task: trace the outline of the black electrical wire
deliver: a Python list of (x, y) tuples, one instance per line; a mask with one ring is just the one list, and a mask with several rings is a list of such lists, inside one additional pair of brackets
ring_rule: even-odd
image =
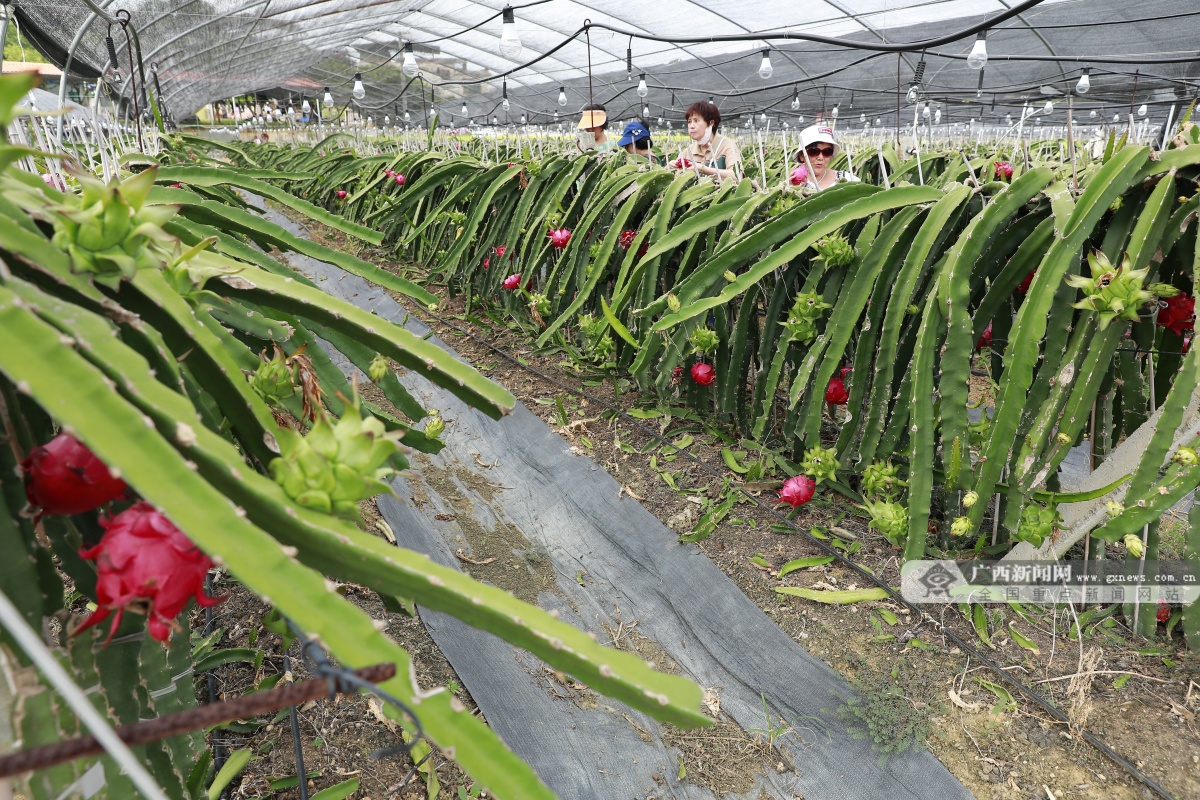
[[(806, 538), (814, 545), (865, 580), (887, 591), (891, 599), (909, 609), (917, 619), (926, 619), (965, 653), (977, 659), (1005, 682), (1013, 686), (1036, 706), (1060, 722), (1070, 725), (1070, 719), (1033, 689), (1008, 673), (973, 645), (950, 630), (895, 591), (877, 576), (844, 556), (839, 550), (812, 536), (796, 525), (790, 519), (748, 492), (742, 487), (736, 487), (741, 494), (761, 509)], [(511, 355), (498, 347), (432, 312), (422, 309), (419, 313), (428, 315), (447, 327), (483, 346), (520, 368), (532, 373), (541, 379), (613, 412), (629, 425), (662, 444), (669, 445), (670, 441), (646, 426), (620, 408), (583, 390), (562, 382)], [(1117, 753), (1084, 728), (1078, 735), (1165, 800), (1177, 799), (1127, 759)], [(684, 449), (681, 454), (703, 470), (716, 477), (723, 477), (723, 473), (707, 464), (688, 451)]]

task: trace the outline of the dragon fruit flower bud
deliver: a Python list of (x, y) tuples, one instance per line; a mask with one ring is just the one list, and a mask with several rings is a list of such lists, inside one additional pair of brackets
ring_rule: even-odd
[(1135, 534), (1129, 534), (1124, 537), (1123, 541), (1129, 554), (1136, 558), (1140, 558), (1144, 553), (1144, 546), (1139, 536)]
[(370, 364), (368, 370), (368, 374), (372, 382), (378, 383), (385, 378), (389, 370), (388, 359), (381, 354), (377, 354)]
[(677, 296), (672, 293), (668, 293), (667, 298), (667, 305), (669, 310), (673, 313), (677, 312), (681, 309), (681, 304)]
[(969, 491), (962, 497), (962, 506), (967, 509), (971, 508), (977, 503), (979, 496), (977, 492), (973, 491)]
[(438, 413), (434, 412), (426, 423), (424, 431), (426, 437), (435, 438), (441, 435), (445, 429), (445, 423)]
[(1114, 500), (1110, 500), (1105, 503), (1106, 512), (1110, 518), (1115, 518), (1121, 515), (1126, 510), (1123, 504)]
[(1188, 447), (1180, 447), (1174, 455), (1173, 460), (1185, 466), (1195, 466), (1200, 460), (1195, 449)]
[(970, 533), (972, 526), (969, 518), (965, 516), (960, 516), (955, 518), (951, 525), (951, 534), (956, 537), (964, 536)]

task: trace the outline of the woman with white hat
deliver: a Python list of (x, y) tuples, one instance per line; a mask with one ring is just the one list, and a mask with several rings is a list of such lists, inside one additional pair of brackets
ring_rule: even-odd
[(800, 165), (793, 173), (793, 183), (803, 184), (810, 190), (819, 191), (843, 182), (861, 182), (858, 177), (847, 171), (829, 169), (829, 165), (841, 149), (834, 136), (832, 128), (821, 124), (802, 129), (800, 136), (800, 147), (795, 156)]

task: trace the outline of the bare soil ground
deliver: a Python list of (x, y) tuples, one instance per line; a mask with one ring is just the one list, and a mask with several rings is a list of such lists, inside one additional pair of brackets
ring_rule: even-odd
[[(745, 502), (734, 507), (710, 536), (696, 545), (793, 638), (875, 698), (898, 692), (917, 717), (926, 709), (933, 716), (926, 745), (979, 799), (1143, 798), (1156, 796), (1081, 737), (1074, 728), (1081, 725), (1179, 799), (1200, 797), (1200, 659), (1186, 651), (1180, 639), (1135, 640), (1118, 617), (1083, 625), (1082, 637), (1071, 630), (1081, 608), (1027, 606), (1025, 617), (1005, 605), (988, 606), (988, 643), (955, 606), (929, 608), (921, 618), (889, 600), (830, 606), (776, 593), (775, 587), (855, 588), (867, 585), (860, 575), (836, 562), (779, 576), (780, 567), (792, 560), (826, 553), (806, 531), (816, 530), (889, 585), (899, 585), (900, 552), (875, 532), (851, 501), (827, 490), (794, 515), (795, 533), (769, 510), (775, 492), (765, 484), (751, 489), (766, 506)], [(646, 404), (626, 383), (583, 368), (562, 353), (536, 353), (523, 326), (465, 317), (461, 298), (445, 298), (437, 316), (417, 313), (440, 337), (610, 473), (667, 526), (684, 533), (696, 522), (703, 499), (717, 499), (723, 480), (739, 478), (723, 465), (720, 424), (678, 413), (641, 422), (606, 412), (599, 399), (627, 411)], [(309, 784), (316, 790), (354, 775), (363, 781), (357, 798), (456, 797), (471, 781), (435, 751), (422, 771), (410, 776), (412, 760), (403, 755), (372, 761), (368, 753), (399, 741), (363, 699), (316, 702), (300, 712), (307, 770), (322, 773)], [(253, 747), (262, 757), (252, 763), (233, 797), (297, 797), (296, 789), (270, 790), (270, 779), (297, 774), (285, 717), (233, 735), (232, 747)], [(352, 585), (344, 590), (374, 617), (388, 620), (388, 632), (412, 653), (424, 682), (455, 687), (457, 695), (470, 705), (451, 668), (415, 618), (387, 612), (373, 593)], [(262, 604), (236, 590), (233, 600), (216, 609), (217, 625), (228, 631), (222, 646), (246, 646), (251, 631), (260, 630), (260, 649), (274, 636), (261, 632)], [(998, 675), (943, 633), (951, 631), (1069, 716), (1075, 725), (1064, 724), (1017, 692), (1006, 692)], [(677, 743), (686, 759), (690, 747), (697, 752), (692, 763), (736, 763), (746, 755), (744, 737), (725, 737), (715, 728), (708, 747), (684, 736)], [(266, 661), (257, 676), (245, 666), (222, 667), (220, 691), (236, 695), (282, 665), (277, 656)], [(804, 736), (804, 720), (764, 720), (763, 730), (751, 732), (761, 744), (788, 727)], [(714, 788), (731, 788), (719, 768), (695, 777)], [(317, 229), (314, 234), (330, 246), (355, 250), (336, 233)], [(646, 429), (671, 441), (692, 437), (685, 453), (670, 451)], [(361, 254), (382, 266), (413, 275), (378, 251)], [(591, 401), (537, 374), (527, 366), (596, 399)], [(1036, 650), (1017, 645), (1009, 626), (1031, 641)], [(428, 771), (436, 773), (440, 789), (425, 784)], [(492, 346), (521, 360), (519, 365), (495, 353)]]

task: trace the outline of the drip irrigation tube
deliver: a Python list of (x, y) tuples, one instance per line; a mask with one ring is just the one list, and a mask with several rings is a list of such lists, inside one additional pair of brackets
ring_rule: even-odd
[[(1036, 691), (1012, 676), (970, 643), (947, 628), (931, 616), (907, 600), (875, 575), (847, 558), (835, 548), (817, 539), (795, 525), (788, 517), (749, 493), (743, 487), (737, 487), (738, 491), (757, 506), (808, 539), (813, 544), (872, 584), (887, 591), (891, 599), (907, 608), (920, 619), (926, 619), (965, 653), (976, 659), (1004, 681), (1014, 687), (1034, 705), (1057, 720), (1070, 726), (1070, 719)], [(668, 440), (616, 406), (583, 390), (569, 385), (516, 358), (504, 350), (434, 313), (421, 309), (418, 314), (427, 316), (480, 344), (520, 368), (579, 397), (613, 412), (637, 430), (666, 445), (671, 444)], [(1174, 796), (1121, 755), (1113, 750), (1086, 729), (1081, 729), (1079, 735), (1085, 740), (1149, 789), (1165, 800), (1177, 800)], [(680, 453), (705, 471), (717, 478), (724, 474), (685, 450)]]

